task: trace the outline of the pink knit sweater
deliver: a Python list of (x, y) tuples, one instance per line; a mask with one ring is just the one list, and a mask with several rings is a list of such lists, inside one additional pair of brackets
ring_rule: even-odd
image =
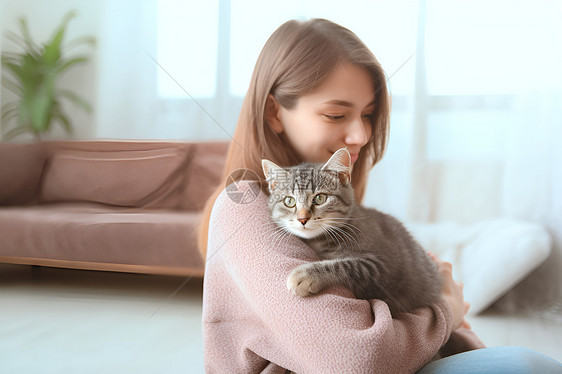
[[(270, 217), (266, 197), (263, 193), (253, 202), (246, 204), (234, 203), (223, 190), (216, 201), (210, 219), (208, 250), (204, 284), (203, 313), (205, 364), (207, 373), (284, 373), (289, 370), (298, 373), (412, 373), (430, 361), (451, 335), (452, 312), (445, 302), (400, 315), (393, 320), (386, 304), (379, 300), (357, 300), (348, 289), (334, 287), (313, 297), (301, 298), (288, 291), (286, 281), (289, 272), (300, 264), (317, 259), (313, 251), (297, 238), (290, 237), (279, 240), (273, 234), (275, 226)], [(454, 334), (464, 347), (448, 352), (484, 347), (471, 330), (457, 330)]]

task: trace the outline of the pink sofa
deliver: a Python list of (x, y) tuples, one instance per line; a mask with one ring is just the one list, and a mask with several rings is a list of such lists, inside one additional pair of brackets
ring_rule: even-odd
[(99, 270), (190, 276), (203, 276), (204, 263), (197, 249), (196, 236), (201, 211), (207, 198), (219, 183), (228, 146), (226, 142), (81, 141), (80, 141), (59, 141), (28, 144), (0, 143), (0, 262), (8, 263)]

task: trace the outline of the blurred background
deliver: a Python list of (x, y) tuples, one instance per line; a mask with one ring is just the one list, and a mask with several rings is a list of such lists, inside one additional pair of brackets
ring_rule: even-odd
[[(0, 0), (0, 32), (18, 31), (18, 17), (26, 16), (32, 36), (37, 42), (48, 38), (68, 10), (77, 10), (77, 16), (68, 24), (68, 38), (91, 34), (97, 41), (95, 48), (80, 47), (91, 59), (67, 73), (61, 82), (91, 103), (93, 111), (89, 114), (71, 106), (66, 109), (75, 127), (74, 139), (162, 139), (183, 140), (230, 139), (258, 54), (269, 35), (281, 24), (290, 19), (327, 18), (352, 30), (370, 47), (386, 71), (392, 98), (391, 134), (387, 154), (373, 170), (365, 203), (412, 222), (453, 222), (468, 225), (499, 218), (511, 218), (543, 224), (553, 239), (553, 251), (546, 262), (498, 302), (506, 308), (562, 312), (562, 72), (562, 25), (562, 2), (554, 0), (457, 0), (387, 1), (357, 0), (337, 1), (315, 0), (287, 0), (280, 2), (241, 0), (174, 1), (170, 0), (48, 0)], [(0, 43), (3, 52), (17, 49), (3, 37)], [(62, 129), (54, 129), (49, 139), (67, 138)], [(9, 93), (2, 89), (2, 104), (10, 99)]]
[[(289, 0), (282, 3), (241, 0), (180, 1), (169, 0), (117, 1), (55, 0), (1, 0), (1, 32), (19, 32), (18, 19), (26, 16), (32, 38), (38, 43), (49, 38), (67, 11), (76, 10), (77, 16), (68, 23), (66, 39), (87, 35), (95, 37), (97, 45), (76, 47), (76, 52), (91, 56), (87, 63), (69, 70), (61, 79), (61, 85), (77, 92), (94, 108), (90, 114), (74, 106), (64, 107), (74, 126), (74, 139), (230, 139), (256, 58), (269, 35), (281, 24), (289, 19), (328, 18), (354, 31), (373, 50), (386, 72), (393, 100), (390, 141), (385, 159), (374, 169), (365, 203), (378, 207), (408, 221), (425, 222), (451, 221), (468, 224), (498, 217), (510, 217), (544, 223), (555, 239), (555, 251), (540, 276), (541, 293), (531, 292), (529, 297), (554, 299), (560, 296), (562, 257), (562, 146), (562, 27), (557, 23), (562, 13), (562, 3), (554, 0), (526, 1), (466, 1), (462, 0), (390, 1), (351, 0), (347, 1)], [(54, 127), (49, 139), (67, 138), (61, 127)], [(17, 50), (17, 46), (2, 37), (1, 51)], [(10, 100), (10, 92), (2, 89), (2, 104)]]

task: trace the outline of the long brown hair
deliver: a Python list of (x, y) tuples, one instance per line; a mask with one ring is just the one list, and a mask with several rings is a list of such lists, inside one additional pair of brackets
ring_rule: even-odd
[(368, 144), (363, 147), (354, 166), (352, 174), (352, 182), (358, 202), (362, 201), (366, 188), (369, 170), (381, 159), (387, 144), (390, 110), (390, 101), (384, 71), (374, 55), (353, 32), (328, 20), (320, 19), (313, 19), (306, 21), (289, 21), (280, 26), (269, 38), (258, 57), (227, 156), (222, 182), (207, 202), (202, 218), (202, 224), (199, 235), (199, 245), (202, 255), (206, 256), (208, 230), (211, 211), (216, 198), (224, 188), (224, 184), (231, 173), (238, 169), (249, 169), (258, 175), (262, 186), (266, 185), (260, 162), (264, 157), (279, 165), (290, 166), (303, 162), (283, 135), (277, 135), (265, 121), (265, 108), (268, 95), (272, 94), (278, 103), (286, 109), (294, 108), (299, 98), (319, 87), (330, 73), (341, 63), (348, 62), (365, 69), (370, 73), (375, 91), (375, 107), (372, 119), (372, 134)]

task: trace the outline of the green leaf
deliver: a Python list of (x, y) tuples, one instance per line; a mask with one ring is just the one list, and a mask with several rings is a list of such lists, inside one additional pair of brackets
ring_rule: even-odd
[[(30, 96), (30, 100), (26, 104), (26, 108), (29, 112), (32, 127), (39, 132), (43, 132), (48, 130), (50, 125), (50, 119), (54, 101), (54, 82), (47, 78), (43, 84), (39, 86), (34, 94)], [(21, 117), (21, 111), (20, 113), (20, 119)]]
[(31, 121), (31, 111), (29, 108), (32, 106), (27, 103), (24, 99), (18, 109), (19, 114), (18, 119), (18, 124), (23, 125), (30, 126), (28, 127), (32, 128)]
[(64, 34), (64, 30), (60, 30), (53, 40), (49, 43), (44, 45), (44, 50), (43, 57), (44, 61), (47, 66), (53, 66), (60, 58), (61, 53), (60, 52), (60, 45), (62, 41)]
[(13, 55), (7, 52), (4, 52), (2, 55), (2, 64), (10, 63), (15, 64), (19, 64), (20, 61), (22, 56), (19, 54), (13, 53)]
[(29, 48), (24, 39), (18, 35), (10, 31), (7, 31), (5, 35), (6, 39), (12, 42), (21, 48), (22, 50), (26, 50), (26, 48)]
[(18, 106), (17, 102), (11, 101), (13, 102), (8, 102), (2, 105), (2, 110), (1, 108), (2, 113), (13, 108), (17, 108), (19, 105)]
[(67, 61), (61, 65), (61, 66), (56, 69), (56, 73), (58, 74), (63, 72), (73, 65), (89, 61), (87, 57), (77, 57)]
[(5, 126), (13, 117), (17, 117), (18, 116), (19, 106), (14, 102), (10, 102), (5, 104), (2, 106), (2, 113), (1, 118), (3, 126)]
[(16, 110), (12, 112), (7, 112), (2, 115), (2, 128), (4, 129), (8, 128), (10, 123), (12, 123), (14, 119), (16, 119), (18, 115), (18, 111)]
[(36, 45), (32, 44), (33, 45), (28, 45), (24, 38), (23, 38), (12, 32), (8, 31), (5, 35), (6, 39), (10, 41), (16, 45), (24, 51), (31, 53), (37, 56), (40, 54), (39, 49)]
[(2, 53), (2, 63), (3, 65), (9, 63), (17, 65), (21, 65), (20, 64), (23, 58), (23, 55), (18, 53), (9, 52), (6, 52)]
[(53, 113), (53, 119), (56, 119), (60, 121), (62, 126), (68, 134), (72, 134), (73, 132), (73, 128), (71, 123), (67, 117), (62, 111), (59, 104), (57, 102), (54, 106)]
[(50, 42), (44, 45), (44, 60), (47, 65), (52, 66), (60, 59), (61, 53), (61, 46), (67, 26), (70, 20), (76, 15), (76, 11), (69, 11), (64, 17), (60, 25), (53, 36)]
[(26, 19), (22, 17), (22, 18), (19, 19), (20, 26), (23, 38), (23, 40), (29, 50), (33, 51), (37, 51), (38, 49), (33, 41), (28, 28)]
[(84, 110), (87, 112), (91, 112), (92, 108), (90, 104), (73, 92), (72, 92), (68, 90), (59, 90), (58, 93), (60, 96), (69, 100), (74, 104), (79, 106)]
[(19, 126), (12, 129), (7, 132), (3, 135), (4, 140), (10, 140), (19, 135), (29, 132), (33, 132), (33, 129), (28, 126)]
[(79, 37), (70, 41), (66, 43), (66, 46), (64, 46), (64, 51), (67, 52), (83, 44), (88, 44), (92, 46), (96, 46), (96, 40), (94, 37), (88, 36), (82, 36), (84, 37)]
[(76, 17), (77, 13), (75, 10), (71, 10), (64, 15), (63, 18), (59, 27), (61, 29), (65, 29), (72, 18)]
[(24, 80), (26, 75), (24, 69), (20, 65), (10, 62), (4, 62), (3, 60), (3, 66), (8, 70), (20, 80)]
[(8, 90), (16, 95), (21, 97), (23, 94), (23, 87), (14, 82), (4, 75), (2, 78), (2, 87), (6, 88)]

